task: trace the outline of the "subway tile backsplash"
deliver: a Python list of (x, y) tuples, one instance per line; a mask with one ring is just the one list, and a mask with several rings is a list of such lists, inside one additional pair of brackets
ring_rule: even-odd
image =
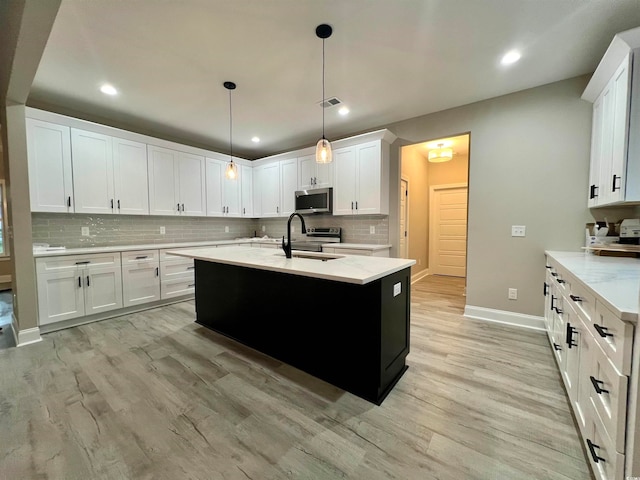
[[(230, 240), (241, 237), (261, 236), (280, 237), (286, 234), (287, 218), (265, 218), (261, 219), (155, 216), (98, 215), (55, 213), (32, 213), (33, 243), (46, 243), (52, 246), (64, 246), (68, 248), (184, 242), (219, 240)], [(321, 215), (304, 215), (307, 227), (341, 227), (343, 236), (342, 241), (350, 243), (389, 244), (388, 223), (388, 215), (341, 216)], [(300, 231), (300, 221), (296, 218), (292, 223), (298, 236)], [(82, 227), (89, 227), (89, 236), (81, 236)], [(375, 234), (370, 234), (370, 226), (375, 226)], [(165, 226), (165, 234), (160, 233), (160, 226)], [(229, 232), (225, 233), (225, 227), (229, 227)]]

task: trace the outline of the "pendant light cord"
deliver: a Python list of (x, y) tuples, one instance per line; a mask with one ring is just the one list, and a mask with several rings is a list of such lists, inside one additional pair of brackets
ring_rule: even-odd
[(321, 104), (322, 110), (322, 136), (325, 140), (325, 111), (324, 113), (325, 108), (324, 104), (325, 100), (325, 40), (323, 37), (322, 44), (323, 48), (322, 51), (322, 100)]
[(230, 131), (230, 161), (233, 162), (233, 157), (232, 136), (232, 106), (231, 93), (231, 89), (229, 89), (229, 103), (230, 123), (229, 127)]

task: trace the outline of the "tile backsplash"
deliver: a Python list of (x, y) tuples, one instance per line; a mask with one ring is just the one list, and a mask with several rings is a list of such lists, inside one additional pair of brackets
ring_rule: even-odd
[[(231, 218), (153, 216), (105, 215), (70, 214), (63, 213), (32, 213), (33, 243), (46, 243), (52, 246), (64, 246), (68, 248), (186, 242), (217, 240), (230, 240), (241, 237), (261, 236), (280, 237), (286, 234), (287, 218), (269, 218), (255, 219)], [(341, 216), (319, 215), (304, 215), (307, 227), (342, 227), (343, 242), (354, 243), (385, 244), (389, 243), (388, 225), (388, 215)], [(297, 218), (292, 221), (298, 235), (300, 231), (300, 222)], [(83, 227), (88, 227), (89, 235), (84, 237), (81, 233)], [(375, 234), (370, 233), (370, 226), (375, 226)], [(165, 227), (165, 234), (160, 233), (161, 226)], [(230, 232), (224, 231), (227, 226)]]

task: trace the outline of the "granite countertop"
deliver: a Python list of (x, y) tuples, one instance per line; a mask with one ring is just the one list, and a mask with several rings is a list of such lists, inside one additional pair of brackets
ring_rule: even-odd
[(627, 321), (637, 322), (639, 309), (640, 287), (640, 259), (634, 258), (598, 256), (583, 252), (544, 251), (549, 256), (573, 275), (588, 288), (592, 290), (597, 297), (602, 302), (620, 318)]
[[(189, 250), (172, 251), (168, 253), (195, 259), (225, 264), (304, 276), (355, 284), (366, 284), (416, 264), (415, 260), (392, 258), (348, 255), (342, 256), (336, 254), (334, 259), (323, 261), (317, 259), (303, 258), (295, 258), (287, 259), (282, 251), (276, 251), (269, 249), (259, 249), (242, 246), (237, 246), (222, 249), (212, 248), (201, 248)], [(300, 254), (317, 257), (331, 256), (327, 254), (309, 252), (293, 252)]]
[(392, 246), (389, 244), (371, 244), (349, 243), (328, 243), (322, 245), (323, 249), (325, 247), (329, 248), (329, 247), (338, 249), (341, 248), (352, 249), (373, 250), (371, 251), (386, 249)]

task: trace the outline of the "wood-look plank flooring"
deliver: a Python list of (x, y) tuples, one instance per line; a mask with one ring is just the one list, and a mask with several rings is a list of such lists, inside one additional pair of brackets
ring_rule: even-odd
[(47, 334), (39, 344), (0, 351), (0, 479), (254, 479), (384, 479), (421, 480), (502, 479), (587, 479), (592, 478), (545, 334), (467, 319), (462, 316), (464, 279), (431, 276), (412, 286), (411, 352), (408, 357), (409, 369), (380, 407), (194, 324), (194, 303), (190, 301)]

